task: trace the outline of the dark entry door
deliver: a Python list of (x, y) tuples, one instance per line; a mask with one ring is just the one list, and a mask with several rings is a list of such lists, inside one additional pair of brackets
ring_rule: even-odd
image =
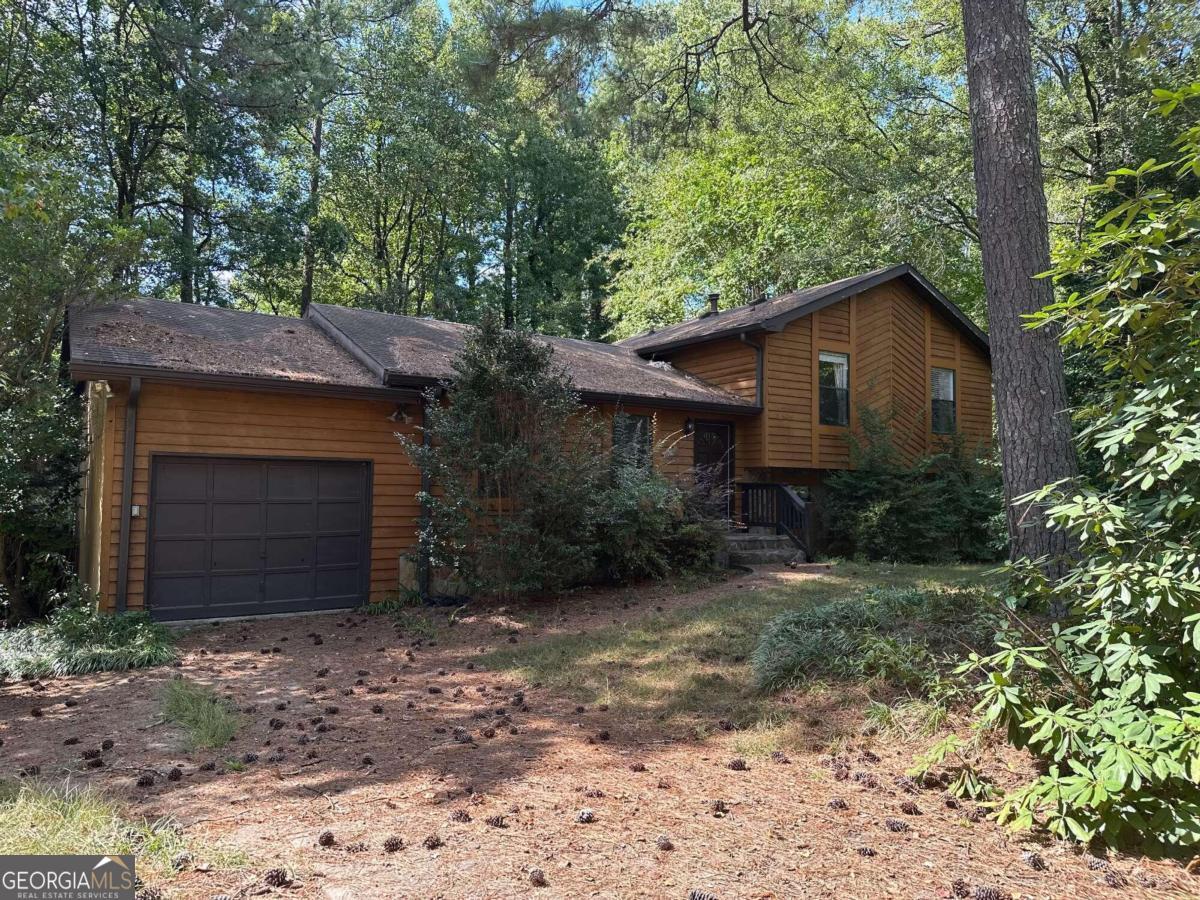
[(365, 602), (368, 584), (368, 505), (370, 473), (366, 462), (155, 456), (152, 467), (147, 595), (149, 612), (156, 619), (171, 620), (343, 608)]
[(733, 425), (729, 423), (709, 423), (699, 422), (694, 425), (693, 443), (694, 453), (694, 466), (698, 485), (710, 495), (714, 513), (732, 519), (734, 459)]

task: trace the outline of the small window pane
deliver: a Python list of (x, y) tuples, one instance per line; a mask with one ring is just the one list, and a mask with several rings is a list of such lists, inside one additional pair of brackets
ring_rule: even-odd
[(931, 420), (932, 432), (938, 434), (952, 434), (956, 429), (955, 370), (943, 368), (933, 368), (931, 372), (931, 395), (932, 399)]
[(845, 426), (849, 424), (849, 354), (821, 351), (819, 355), (819, 419), (822, 424)]

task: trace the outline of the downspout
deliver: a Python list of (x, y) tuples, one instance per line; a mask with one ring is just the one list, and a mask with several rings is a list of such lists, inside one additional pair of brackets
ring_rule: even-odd
[(130, 387), (126, 405), (123, 463), (122, 497), (120, 518), (116, 603), (116, 613), (124, 613), (127, 608), (129, 548), (130, 539), (132, 495), (136, 446), (137, 411), (141, 387), (141, 376), (133, 376), (130, 381)]
[(755, 381), (756, 389), (756, 404), (761, 410), (764, 405), (764, 349), (761, 344), (750, 340), (746, 333), (741, 333), (739, 337), (740, 341), (754, 350), (756, 357)]
[[(430, 525), (431, 513), (428, 498), (432, 489), (432, 480), (427, 464), (422, 466), (420, 486), (422, 497), (420, 517), (420, 529), (418, 545), (418, 593), (422, 602), (428, 603), (430, 599), (431, 562), (429, 546), (425, 539)], [(427, 452), (432, 444), (431, 434), (428, 427), (429, 409), (430, 404), (436, 397), (436, 392), (434, 397), (423, 395), (422, 406), (422, 446)]]

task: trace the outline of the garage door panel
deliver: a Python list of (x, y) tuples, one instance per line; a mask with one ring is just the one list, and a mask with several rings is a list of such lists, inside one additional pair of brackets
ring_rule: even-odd
[(161, 487), (158, 493), (158, 500), (203, 500), (207, 499), (209, 467), (201, 462), (172, 461), (161, 462), (159, 470)]
[(271, 537), (266, 539), (266, 551), (265, 564), (268, 569), (274, 569), (282, 567), (291, 568), (311, 568), (314, 555), (313, 548), (313, 540), (311, 536), (303, 537)]
[(212, 504), (212, 533), (234, 535), (256, 535), (261, 532), (262, 508), (261, 503), (246, 503), (223, 502)]
[(316, 465), (309, 463), (282, 463), (274, 462), (268, 468), (267, 499), (311, 499), (315, 493)]
[(361, 541), (358, 535), (344, 535), (340, 536), (318, 536), (316, 543), (316, 561), (318, 566), (343, 565), (357, 565), (360, 561)]
[(223, 572), (256, 570), (260, 568), (262, 560), (261, 541), (257, 538), (237, 538), (233, 539), (215, 538), (211, 541), (212, 551), (211, 568), (213, 572)]
[(318, 497), (322, 499), (333, 499), (348, 498), (361, 499), (364, 483), (359, 474), (346, 467), (326, 464), (321, 464), (319, 471), (319, 482)]
[[(148, 594), (151, 608), (168, 607), (173, 610), (185, 608), (194, 609), (201, 609), (206, 605), (207, 588), (205, 575), (175, 577), (167, 576), (158, 576), (151, 579)], [(188, 616), (178, 616), (183, 619)]]
[(147, 597), (151, 615), (164, 620), (345, 608), (365, 601), (369, 575), (367, 547), (369, 470), (365, 463), (340, 461), (317, 462), (280, 459), (190, 458), (155, 457), (152, 463), (150, 529)]
[(314, 577), (310, 571), (303, 572), (277, 573), (268, 573), (266, 578), (264, 599), (268, 603), (311, 600), (314, 596)]
[(209, 605), (212, 615), (224, 615), (223, 607), (235, 604), (249, 604), (258, 603), (261, 598), (261, 576), (256, 574), (212, 574), (209, 583), (210, 598), (214, 598)]
[(258, 461), (238, 462), (221, 461), (212, 463), (212, 498), (218, 500), (226, 499), (241, 500), (257, 500), (262, 498), (262, 463)]
[(302, 502), (286, 503), (271, 502), (266, 506), (267, 534), (291, 534), (299, 532), (310, 533), (315, 530), (316, 514), (311, 500)]
[(203, 572), (207, 567), (207, 542), (202, 539), (187, 539), (183, 540), (158, 540), (154, 547), (155, 567), (157, 571), (165, 574)]
[(205, 502), (159, 502), (156, 512), (156, 528), (157, 534), (164, 537), (179, 536), (202, 535), (208, 531), (207, 513), (208, 507)]
[(341, 569), (319, 569), (316, 574), (316, 595), (327, 600), (344, 597), (349, 598), (355, 597), (361, 590), (358, 580), (359, 574), (357, 567)]
[(319, 532), (345, 531), (362, 528), (363, 507), (360, 502), (355, 501), (341, 502), (323, 501), (318, 504), (318, 520), (317, 524)]

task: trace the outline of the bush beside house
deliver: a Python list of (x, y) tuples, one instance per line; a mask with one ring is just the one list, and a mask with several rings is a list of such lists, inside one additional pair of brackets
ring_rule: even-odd
[(471, 335), (454, 365), (454, 378), (427, 395), (428, 419), (422, 441), (399, 437), (431, 489), (419, 494), (428, 514), (420, 532), (420, 546), (434, 568), (452, 571), (470, 593), (504, 598), (551, 591), (600, 578), (628, 580), (711, 566), (720, 545), (720, 525), (709, 518), (691, 490), (654, 470), (651, 452), (631, 453), (619, 446), (606, 451), (601, 422), (580, 401), (568, 375), (555, 364), (552, 348), (521, 333), (505, 329), (491, 316)]
[(908, 464), (898, 449), (889, 422), (877, 412), (866, 408), (861, 415), (861, 435), (850, 435), (853, 470), (836, 471), (827, 478), (822, 507), (826, 528), (827, 548), (830, 554), (882, 561), (919, 563), (952, 561), (985, 562), (999, 560), (1007, 550), (1000, 472), (994, 459), (966, 446), (960, 436), (948, 437), (941, 451)]

